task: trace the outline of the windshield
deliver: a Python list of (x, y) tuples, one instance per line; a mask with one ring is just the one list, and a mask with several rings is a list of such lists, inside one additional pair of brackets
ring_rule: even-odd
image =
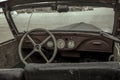
[(114, 21), (114, 12), (113, 8), (100, 7), (84, 6), (69, 6), (68, 9), (69, 9), (68, 11), (60, 12), (57, 10), (55, 10), (50, 7), (42, 7), (36, 8), (24, 9), (13, 11), (11, 13), (12, 16), (17, 28), (19, 32), (22, 32), (37, 28), (44, 28), (50, 30), (55, 30), (72, 31), (102, 31), (110, 33), (112, 33), (113, 29)]

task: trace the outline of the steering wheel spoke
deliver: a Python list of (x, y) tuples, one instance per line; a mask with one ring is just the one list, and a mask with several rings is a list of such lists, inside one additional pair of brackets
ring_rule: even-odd
[(27, 35), (28, 39), (31, 41), (33, 45), (36, 45), (35, 41), (29, 36), (31, 35)]
[(39, 50), (40, 55), (44, 58), (47, 63), (48, 61), (48, 59), (47, 58), (42, 51), (43, 50)]
[(47, 42), (51, 37), (52, 36), (49, 36), (43, 40), (40, 44), (41, 46)]
[(22, 60), (27, 60), (30, 56), (34, 54), (35, 51), (33, 50)]

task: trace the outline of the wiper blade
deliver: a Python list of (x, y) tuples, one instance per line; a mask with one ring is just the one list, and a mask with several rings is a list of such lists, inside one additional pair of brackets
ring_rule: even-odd
[(103, 36), (110, 39), (115, 41), (116, 42), (120, 43), (120, 39), (108, 33), (102, 31), (100, 32), (101, 36)]

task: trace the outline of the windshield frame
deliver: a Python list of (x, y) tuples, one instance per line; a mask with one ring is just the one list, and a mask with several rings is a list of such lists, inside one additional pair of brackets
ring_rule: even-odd
[(49, 3), (53, 2), (58, 3), (70, 3), (71, 1), (72, 4), (75, 3), (83, 4), (92, 5), (90, 4), (95, 5), (97, 6), (98, 4), (99, 6), (102, 5), (103, 6), (108, 5), (106, 6), (110, 5), (108, 6), (113, 5), (116, 3), (120, 1), (116, 0), (9, 0), (8, 3), (9, 3), (9, 7), (13, 7), (13, 6), (26, 4), (37, 3), (41, 3), (41, 2), (45, 3), (45, 2)]
[(44, 7), (54, 5), (65, 5), (63, 4), (70, 6), (80, 5), (83, 6), (89, 6), (102, 7), (114, 8), (115, 7), (115, 3), (104, 3), (92, 2), (94, 3), (88, 2), (74, 1), (49, 1), (45, 2), (41, 2), (33, 3), (22, 4), (18, 5), (20, 4), (16, 5), (15, 5), (11, 7), (10, 8), (11, 11), (20, 9), (31, 8)]
[[(47, 5), (48, 6), (48, 3), (50, 6), (51, 4), (55, 4), (56, 2), (52, 3), (51, 2), (48, 2), (46, 3), (46, 2), (40, 2), (41, 4), (38, 5), (38, 3), (29, 3), (29, 4), (24, 4), (24, 5), (15, 5), (16, 6), (8, 7), (7, 3), (6, 6), (3, 7), (7, 7), (3, 9), (4, 13), (5, 13), (5, 15), (7, 15), (6, 18), (8, 18), (7, 20), (8, 20), (9, 24), (11, 23), (14, 24), (14, 29), (11, 29), (11, 31), (13, 32), (13, 30), (15, 35), (18, 35), (19, 34), (19, 32), (16, 32), (16, 34), (15, 34), (15, 30), (14, 29), (16, 29), (16, 31), (18, 31), (15, 24), (14, 24), (14, 22), (11, 16), (10, 11), (13, 11), (13, 10), (24, 9), (24, 8), (30, 8), (31, 7), (33, 8), (34, 7), (46, 6)], [(67, 3), (68, 5), (76, 5), (76, 4), (79, 4), (79, 5), (81, 4), (82, 6), (85, 6), (85, 5), (88, 6), (88, 5), (92, 5), (92, 6), (99, 6), (99, 7), (110, 7), (110, 8), (113, 8), (115, 10), (117, 8), (115, 7), (116, 5), (115, 4), (111, 4), (111, 3), (96, 3), (95, 5), (94, 3), (78, 3), (79, 1), (77, 2), (76, 0), (74, 3), (73, 2), (71, 3), (71, 1), (67, 1)], [(59, 1), (59, 4), (65, 4), (66, 3), (66, 1)], [(116, 29), (114, 25), (113, 28), (114, 29), (112, 34), (114, 34), (115, 31)], [(116, 17), (115, 17), (115, 19), (114, 19), (116, 23)], [(116, 11), (115, 11), (115, 16), (116, 16)], [(13, 25), (10, 25), (13, 26)], [(100, 4), (98, 5), (98, 4)], [(115, 25), (115, 23), (114, 24)], [(76, 3), (77, 2), (77, 3)], [(57, 3), (58, 4), (58, 3)], [(12, 27), (13, 28), (13, 27)], [(77, 32), (78, 32), (78, 31)]]

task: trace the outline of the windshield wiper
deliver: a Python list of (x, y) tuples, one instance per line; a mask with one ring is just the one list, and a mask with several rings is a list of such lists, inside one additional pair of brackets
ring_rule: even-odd
[(100, 32), (101, 36), (103, 36), (110, 39), (115, 41), (116, 42), (120, 43), (120, 39), (108, 33), (102, 31)]

